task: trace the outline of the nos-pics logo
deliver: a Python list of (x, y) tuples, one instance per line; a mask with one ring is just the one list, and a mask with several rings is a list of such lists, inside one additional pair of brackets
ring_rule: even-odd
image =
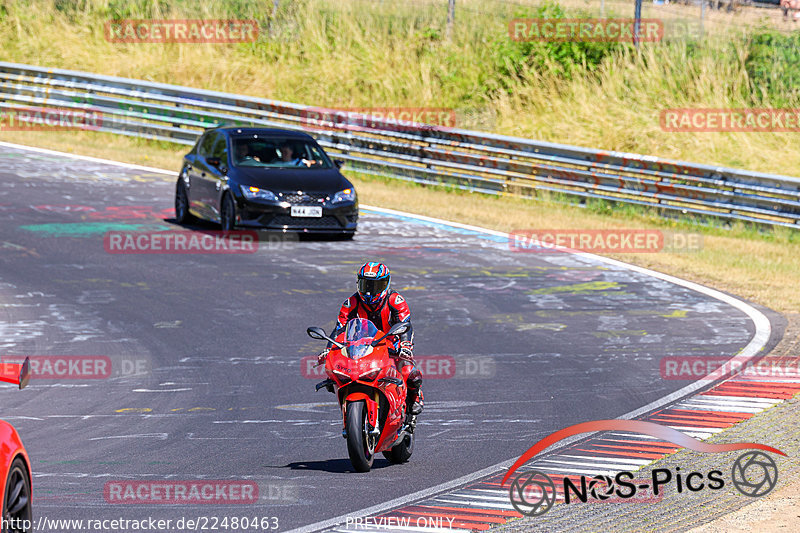
[[(555, 479), (541, 471), (531, 470), (517, 473), (510, 485), (509, 496), (513, 507), (520, 513), (527, 516), (540, 516), (549, 511), (560, 494), (566, 504), (577, 502), (600, 501), (654, 501), (662, 497), (666, 487), (671, 487), (679, 493), (721, 489), (726, 485), (725, 472), (718, 470), (685, 472), (677, 467), (672, 469), (658, 468), (652, 470), (649, 477), (634, 479), (634, 473), (623, 471), (612, 477), (607, 475), (587, 476), (567, 476)], [(750, 449), (736, 459), (729, 472), (729, 480), (742, 495), (758, 498), (770, 492), (777, 485), (778, 474), (777, 463), (763, 451), (785, 456), (784, 452), (766, 445), (753, 443), (712, 444), (702, 442), (672, 428), (651, 422), (626, 420), (601, 420), (577, 424), (558, 431), (541, 440), (522, 455), (509, 470), (502, 481), (502, 486), (529, 460), (548, 447), (568, 437), (583, 433), (601, 431), (622, 431), (648, 435), (698, 452), (716, 453)]]

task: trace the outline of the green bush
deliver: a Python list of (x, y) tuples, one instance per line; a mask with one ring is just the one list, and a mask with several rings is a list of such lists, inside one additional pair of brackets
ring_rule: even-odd
[(770, 104), (775, 106), (788, 105), (796, 105), (800, 96), (800, 33), (783, 34), (774, 32), (764, 32), (753, 35), (749, 44), (745, 67), (750, 80), (753, 92), (768, 98)]
[[(537, 73), (554, 75), (563, 79), (570, 79), (583, 72), (596, 70), (607, 56), (617, 51), (632, 47), (630, 43), (610, 42), (555, 42), (515, 41), (507, 34), (492, 42), (494, 67), (502, 86), (509, 87), (501, 80), (521, 78), (533, 71)], [(580, 15), (567, 17), (564, 10), (558, 4), (547, 4), (537, 8), (532, 12), (526, 9), (515, 11), (514, 18), (554, 19), (575, 18), (595, 18), (590, 16), (584, 17)]]

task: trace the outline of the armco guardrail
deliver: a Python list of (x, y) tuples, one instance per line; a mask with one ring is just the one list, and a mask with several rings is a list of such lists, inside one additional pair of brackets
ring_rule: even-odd
[(667, 212), (800, 228), (800, 178), (775, 175), (662, 159), (656, 157), (583, 148), (479, 132), (432, 126), (413, 129), (398, 128), (395, 122), (370, 118), (368, 128), (362, 124), (354, 131), (334, 124), (323, 128), (307, 118), (320, 108), (251, 97), (88, 73), (0, 62), (0, 112), (27, 106), (79, 110), (93, 110), (103, 116), (96, 130), (191, 145), (205, 128), (223, 124), (275, 127), (306, 131), (314, 136), (325, 148), (357, 170), (426, 184), (444, 184), (476, 192), (532, 197), (539, 191), (583, 198), (594, 198), (641, 205)]

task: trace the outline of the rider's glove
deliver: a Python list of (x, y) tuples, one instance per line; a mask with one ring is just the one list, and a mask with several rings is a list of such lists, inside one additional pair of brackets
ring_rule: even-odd
[(330, 350), (328, 349), (324, 349), (317, 357), (317, 365), (321, 365), (325, 363), (326, 359), (327, 356)]
[(414, 358), (413, 357), (413, 343), (409, 341), (402, 341), (399, 346), (400, 348), (398, 354), (400, 358), (409, 361), (413, 362)]

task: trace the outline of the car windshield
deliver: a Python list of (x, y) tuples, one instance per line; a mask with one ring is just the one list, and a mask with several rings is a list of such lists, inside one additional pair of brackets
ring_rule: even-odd
[(239, 167), (310, 169), (331, 169), (332, 164), (320, 147), (311, 141), (294, 138), (262, 138), (254, 136), (232, 138), (233, 152), (232, 157), (233, 165)]
[(361, 318), (355, 318), (347, 322), (345, 333), (345, 342), (347, 354), (351, 359), (359, 359), (369, 354), (372, 350), (371, 343), (378, 334), (378, 330), (374, 324), (367, 319)]

